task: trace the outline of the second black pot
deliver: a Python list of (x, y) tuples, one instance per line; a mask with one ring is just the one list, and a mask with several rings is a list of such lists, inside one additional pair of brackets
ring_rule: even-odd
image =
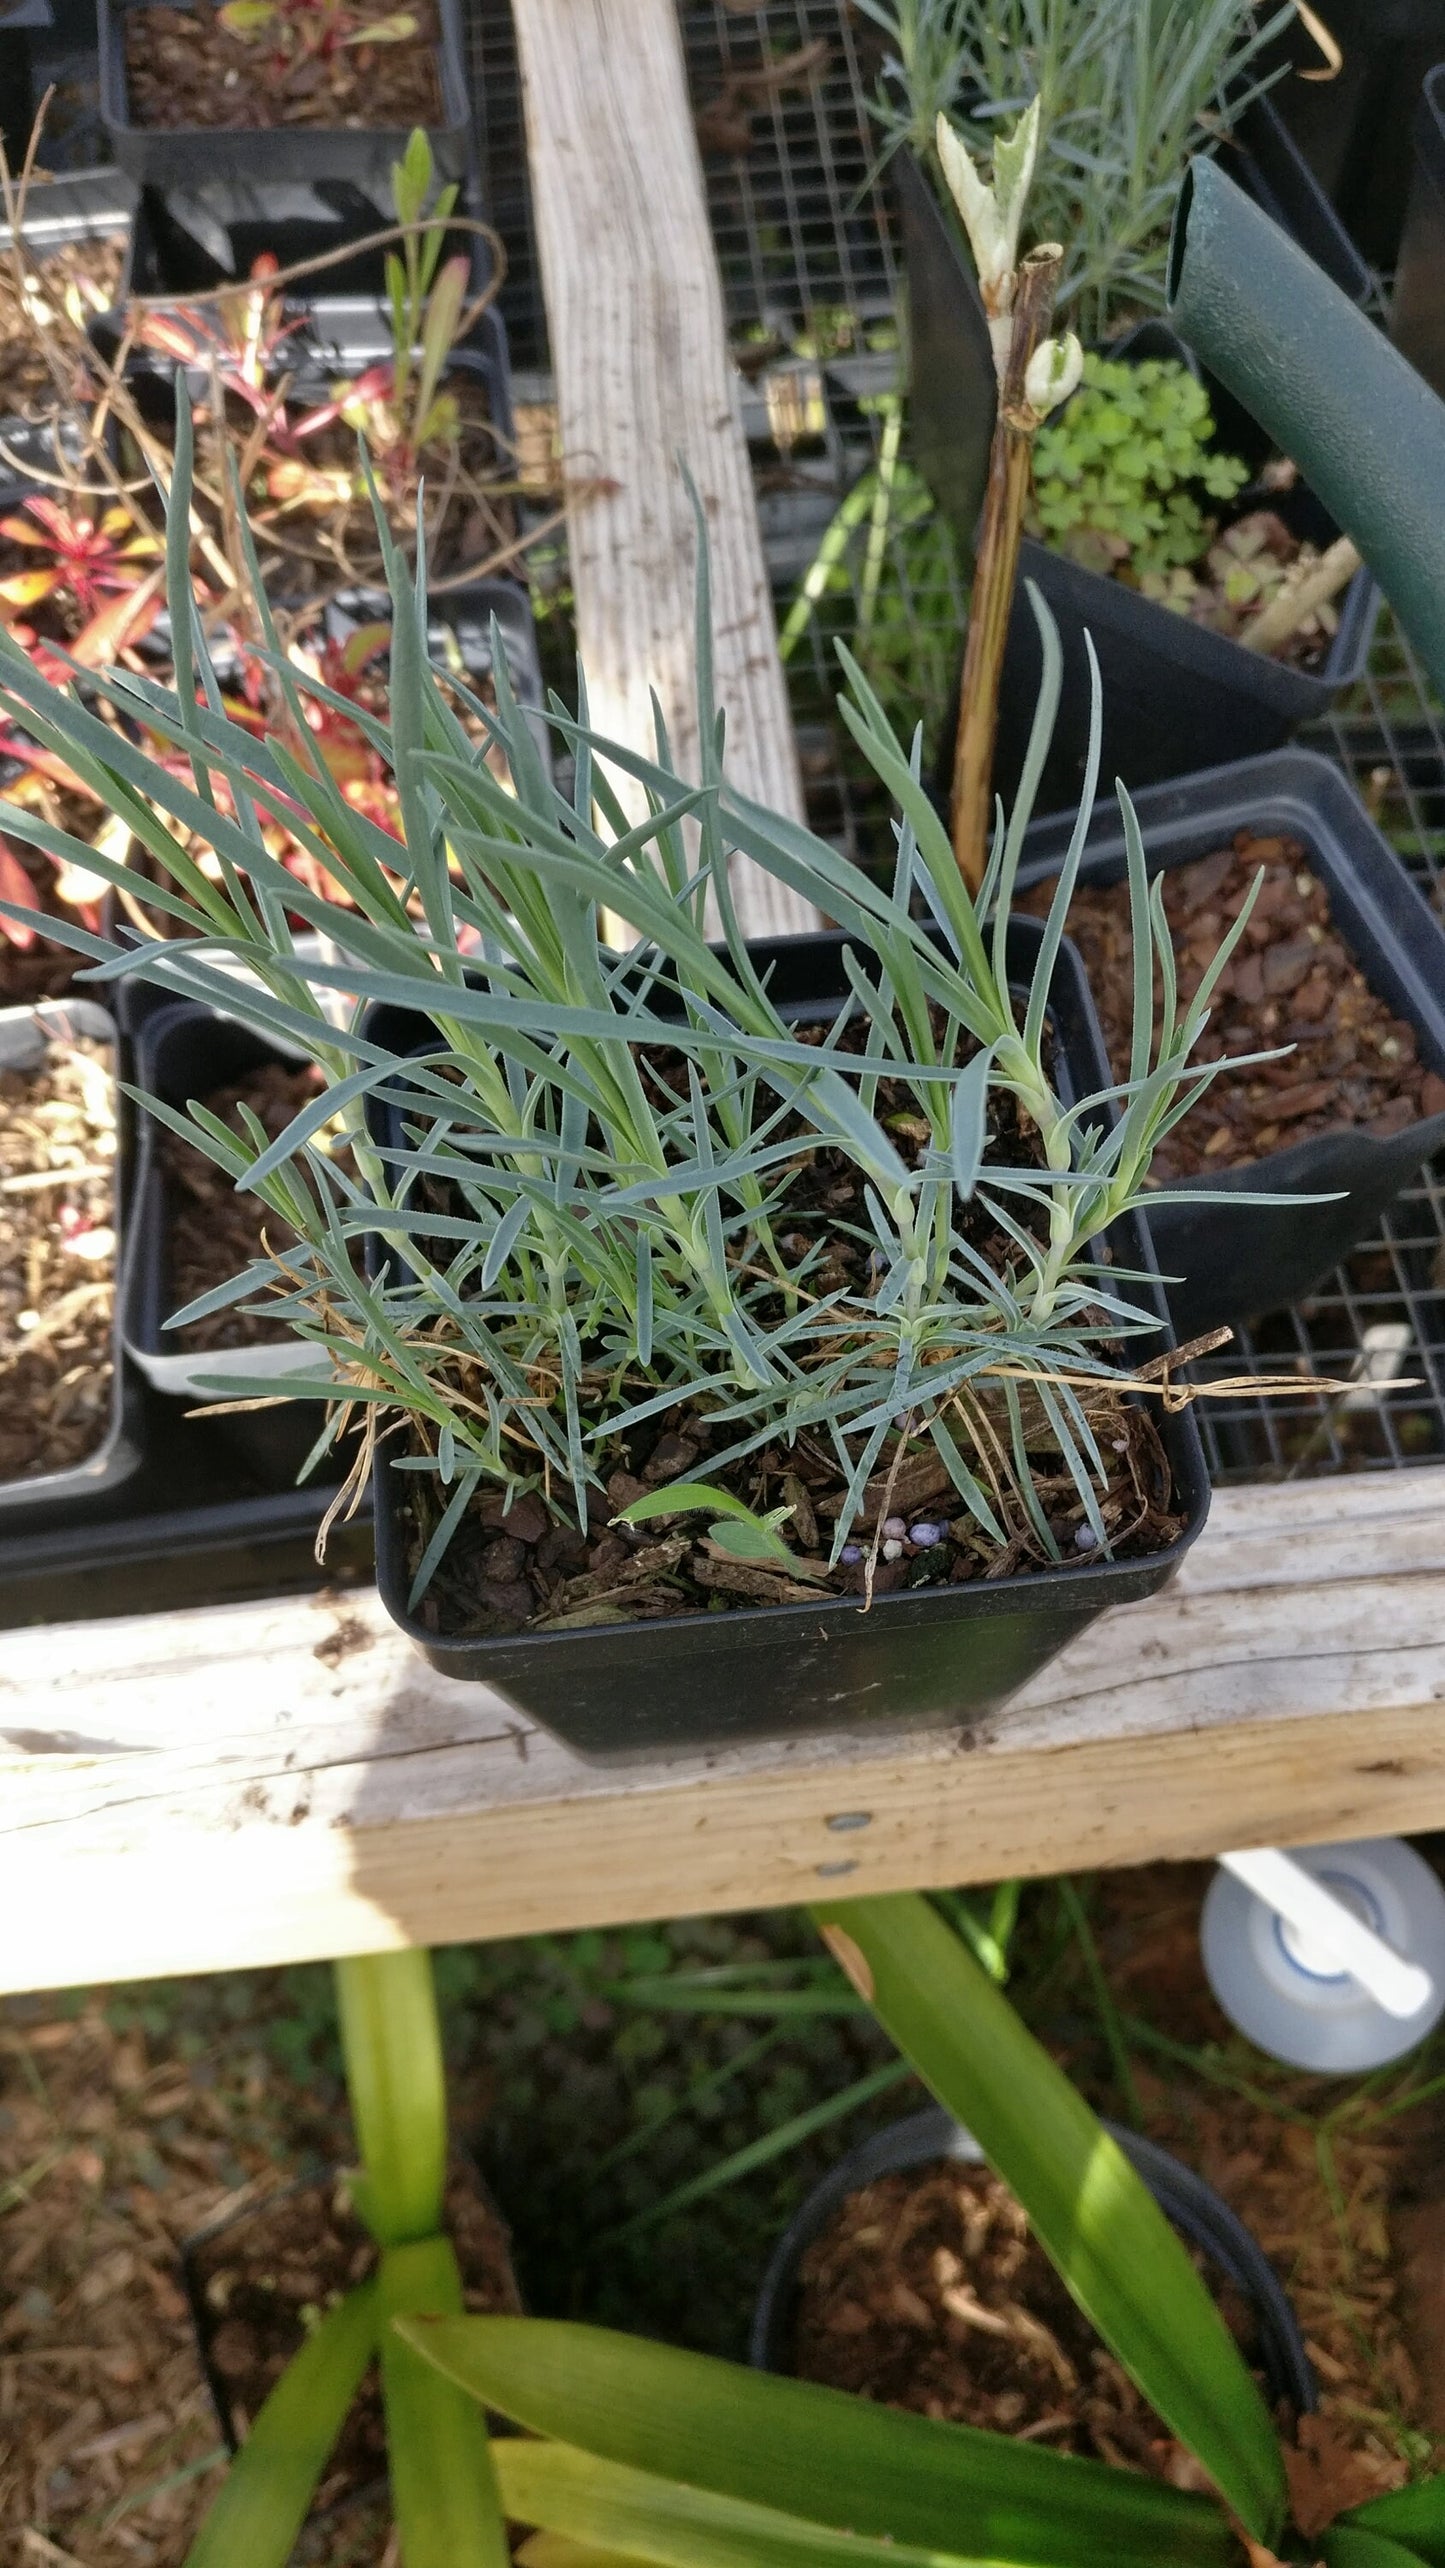
[[(1119, 2126), (1105, 2126), (1182, 2239), (1204, 2255), (1215, 2272), (1245, 2297), (1257, 2323), (1259, 2360), (1271, 2404), (1282, 2401), (1297, 2414), (1312, 2413), (1318, 2404), (1315, 2379), (1292, 2308), (1263, 2250), (1222, 2198), (1195, 2172), (1155, 2143)], [(789, 2372), (801, 2260), (808, 2246), (826, 2229), (848, 2197), (888, 2173), (906, 2172), (946, 2156), (971, 2164), (983, 2163), (977, 2143), (942, 2107), (932, 2106), (887, 2126), (847, 2154), (809, 2195), (789, 2225), (770, 2260), (755, 2307), (748, 2359), (756, 2369)]]
[[(1155, 787), (1134, 799), (1151, 871), (1170, 870), (1227, 845), (1238, 831), (1295, 838), (1328, 894), (1335, 923), (1371, 988), (1415, 1029), (1421, 1059), (1445, 1076), (1445, 932), (1398, 857), (1376, 830), (1338, 769), (1315, 752), (1294, 748)], [(1150, 1200), (1148, 1224), (1176, 1330), (1182, 1339), (1301, 1299), (1371, 1229), (1429, 1156), (1445, 1146), (1445, 1113), (1415, 1122), (1386, 1140), (1356, 1126), (1329, 1132), (1207, 1181), (1234, 1200), (1208, 1205), (1173, 1204), (1166, 1185)], [(1100, 883), (1123, 879), (1127, 862), (1118, 807), (1110, 797), (1096, 812), (1083, 861), (1083, 879)], [(1058, 870), (1073, 822), (1061, 813), (1029, 830), (1020, 881), (1027, 886)], [(1335, 1200), (1268, 1208), (1245, 1202), (1249, 1193), (1322, 1194), (1333, 1190)]]
[[(462, 1681), (488, 1683), (587, 1758), (601, 1761), (691, 1753), (752, 1740), (847, 1732), (876, 1740), (922, 1728), (970, 1727), (1009, 1698), (1106, 1608), (1155, 1593), (1170, 1580), (1204, 1520), (1210, 1493), (1197, 1432), (1189, 1411), (1158, 1420), (1184, 1531), (1166, 1550), (1145, 1558), (1088, 1562), (955, 1586), (897, 1591), (874, 1600), (826, 1595), (817, 1604), (774, 1606), (501, 1638), (435, 1633), (410, 1606), (403, 1497), (414, 1475), (392, 1470), (386, 1443), (379, 1443), (375, 1492), (378, 1584), (387, 1612), (440, 1672)], [(764, 941), (753, 949), (781, 1008), (800, 1021), (831, 1021), (847, 988), (839, 933)], [(1080, 1098), (1108, 1087), (1107, 1065), (1078, 955), (1066, 944), (1055, 969), (1049, 1008), (1071, 1094)], [(425, 1041), (425, 1020), (398, 1010), (377, 1010), (367, 1030), (399, 1054)], [(1151, 1272), (1144, 1225), (1132, 1218), (1117, 1226), (1116, 1257), (1123, 1270)], [(1012, 929), (1011, 961), (1021, 983), (1029, 978), (1038, 950), (1038, 924), (1023, 918)], [(1163, 1315), (1158, 1287), (1120, 1285), (1143, 1309)], [(382, 1119), (377, 1138), (396, 1147), (399, 1122)]]

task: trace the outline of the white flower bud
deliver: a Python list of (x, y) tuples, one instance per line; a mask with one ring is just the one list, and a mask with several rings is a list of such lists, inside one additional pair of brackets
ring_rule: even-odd
[(1042, 340), (1032, 355), (1025, 376), (1025, 398), (1030, 408), (1041, 418), (1061, 404), (1078, 386), (1083, 373), (1084, 353), (1078, 337), (1071, 332), (1061, 337)]

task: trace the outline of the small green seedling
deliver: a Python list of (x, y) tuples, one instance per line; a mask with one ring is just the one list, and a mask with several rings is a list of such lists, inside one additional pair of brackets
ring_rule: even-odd
[(637, 1524), (661, 1517), (706, 1510), (718, 1510), (717, 1520), (708, 1525), (708, 1536), (718, 1549), (734, 1559), (779, 1568), (796, 1577), (817, 1578), (827, 1573), (797, 1556), (783, 1541), (777, 1529), (793, 1515), (794, 1508), (787, 1504), (760, 1515), (728, 1492), (699, 1482), (678, 1482), (661, 1487), (632, 1502), (611, 1520), (615, 1524)]

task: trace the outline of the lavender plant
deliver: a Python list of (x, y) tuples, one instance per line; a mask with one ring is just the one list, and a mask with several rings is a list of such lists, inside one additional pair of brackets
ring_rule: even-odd
[[(120, 814), (147, 853), (175, 938), (138, 956), (77, 925), (47, 921), (106, 978), (130, 969), (206, 1002), (233, 1004), (238, 965), (255, 981), (247, 1014), (321, 1065), (327, 1085), (277, 1139), (238, 1137), (203, 1107), (149, 1107), (291, 1225), (300, 1239), (175, 1317), (261, 1299), (315, 1350), (310, 1369), (213, 1387), (327, 1402), (318, 1456), (348, 1419), (409, 1428), (387, 1448), (434, 1484), (420, 1595), (479, 1484), (535, 1488), (584, 1514), (607, 1439), (686, 1400), (705, 1404), (718, 1434), (710, 1469), (808, 1433), (831, 1448), (845, 1492), (834, 1557), (899, 1426), (933, 1441), (964, 1509), (1001, 1540), (999, 1481), (979, 1399), (989, 1393), (1021, 1505), (1047, 1553), (1057, 1548), (1032, 1490), (1026, 1427), (1042, 1413), (1101, 1549), (1104, 1463), (1088, 1413), (1091, 1396), (1128, 1380), (1119, 1347), (1150, 1326), (1095, 1252), (1103, 1229), (1142, 1198), (1154, 1146), (1222, 1065), (1189, 1065), (1240, 921), (1190, 1008), (1176, 1006), (1170, 940), (1125, 797), (1137, 963), (1130, 1078), (1106, 1098), (1066, 1099), (1052, 1061), (1048, 995), (1093, 797), (1090, 781), (1026, 994), (1011, 989), (1006, 949), (1012, 892), (1059, 689), (1058, 638), (1038, 605), (1045, 671), (1023, 787), (973, 900), (911, 757), (851, 659), (841, 718), (899, 805), (893, 884), (878, 887), (817, 836), (729, 789), (713, 689), (706, 552), (697, 588), (701, 775), (682, 777), (661, 728), (651, 757), (604, 739), (554, 700), (550, 724), (574, 761), (570, 792), (557, 786), (495, 648), (496, 707), (467, 706), (514, 781), (505, 789), (427, 661), (424, 563), (411, 580), (377, 515), (393, 596), (390, 730), (348, 706), (396, 771), (405, 848), (347, 801), (321, 761), (303, 765), (279, 730), (260, 740), (226, 716), (191, 593), (186, 553), (190, 426), (181, 418), (168, 546), (175, 684), (117, 670), (93, 681), (123, 719), (118, 726), (58, 689), (0, 634), (0, 706)], [(788, 1022), (742, 933), (729, 878), (738, 857), (773, 875), (844, 928), (848, 996), (817, 1042)], [(824, 1148), (852, 1164), (865, 1206), (863, 1280), (839, 1285), (790, 1250), (789, 1177)], [(347, 896), (343, 912), (267, 853), (262, 822), (277, 816)], [(267, 618), (269, 660), (298, 737), (331, 690), (293, 668)], [(125, 884), (126, 868), (12, 805), (7, 830)], [(1000, 1102), (1037, 1133), (1037, 1156), (1012, 1166), (985, 1152)], [(921, 1145), (910, 1165), (877, 1107), (881, 1082), (901, 1083)], [(994, 1265), (967, 1239), (958, 1209), (978, 1197), (1008, 1252)], [(385, 1250), (381, 1272), (360, 1273), (353, 1252), (367, 1233)], [(641, 787), (647, 816), (629, 825), (614, 779)], [(217, 881), (178, 842), (192, 831), (216, 852)], [(165, 766), (127, 734), (130, 722), (169, 746)], [(373, 1002), (414, 1012), (390, 1035)], [(319, 932), (332, 960), (299, 950)]]

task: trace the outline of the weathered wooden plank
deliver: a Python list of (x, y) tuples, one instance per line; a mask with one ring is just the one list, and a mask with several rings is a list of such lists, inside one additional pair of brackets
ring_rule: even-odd
[[(596, 477), (602, 492), (569, 508), (567, 545), (593, 720), (610, 736), (651, 752), (654, 689), (684, 772), (695, 775), (698, 743), (693, 684), (694, 526), (681, 466), (694, 477), (711, 540), (717, 690), (728, 719), (728, 768), (734, 784), (761, 802), (801, 819), (801, 784), (744, 439), (673, 0), (526, 0), (516, 11), (535, 215), (557, 393), (562, 454), (573, 478)], [(734, 886), (743, 923), (756, 935), (817, 925), (812, 909), (739, 859)]]
[(47, 1986), (805, 1899), (830, 1878), (863, 1892), (1445, 1824), (1445, 1473), (1422, 1467), (1402, 1474), (1223, 1493), (1178, 1582), (1162, 1597), (1105, 1618), (987, 1725), (884, 1746), (841, 1737), (622, 1770), (583, 1765), (484, 1688), (448, 1685), (397, 1639), (370, 1592), (7, 1634), (0, 1670), (0, 1988)]

